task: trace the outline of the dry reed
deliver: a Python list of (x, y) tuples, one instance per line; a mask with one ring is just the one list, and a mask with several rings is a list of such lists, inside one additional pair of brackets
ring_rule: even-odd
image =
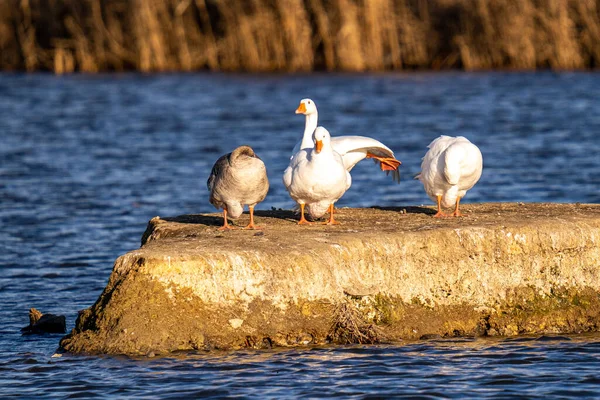
[(349, 300), (340, 304), (335, 310), (332, 323), (327, 337), (329, 341), (341, 344), (370, 344), (379, 343), (383, 337), (381, 329), (373, 323), (366, 322), (362, 313)]
[(138, 70), (144, 72), (210, 70), (239, 71), (301, 71), (324, 70), (367, 71), (415, 69), (577, 69), (596, 68), (600, 61), (600, 0), (249, 0), (5, 0), (0, 3), (0, 70), (49, 70), (57, 73)]

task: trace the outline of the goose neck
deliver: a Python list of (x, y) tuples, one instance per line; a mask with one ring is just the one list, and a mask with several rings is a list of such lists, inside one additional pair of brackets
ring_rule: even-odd
[(306, 115), (305, 124), (305, 128), (301, 145), (301, 149), (314, 147), (312, 139), (312, 135), (317, 127), (318, 121), (318, 113), (314, 111), (314, 113)]

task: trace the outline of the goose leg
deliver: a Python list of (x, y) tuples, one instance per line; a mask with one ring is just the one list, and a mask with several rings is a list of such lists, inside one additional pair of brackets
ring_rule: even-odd
[(253, 216), (254, 208), (253, 206), (249, 206), (250, 217), (250, 221), (249, 224), (243, 229), (262, 229), (259, 227), (254, 225), (254, 221)]
[(462, 217), (463, 215), (459, 210), (460, 197), (457, 197), (455, 210), (453, 214), (453, 216), (458, 217)]
[(442, 196), (441, 195), (437, 195), (437, 212), (434, 216), (435, 218), (446, 217), (447, 215), (442, 212), (441, 207), (441, 200)]
[(309, 225), (312, 224), (312, 223), (305, 219), (304, 212), (305, 204), (301, 203), (303, 204), (300, 204), (301, 213), (301, 217), (298, 223), (299, 225), (301, 224), (305, 224)]
[(227, 217), (227, 211), (225, 207), (223, 210), (223, 216), (224, 222), (223, 226), (219, 228), (220, 231), (231, 230), (235, 229), (234, 227), (228, 224)]
[(329, 219), (326, 223), (325, 221), (324, 224), (329, 225), (335, 225), (340, 224), (338, 221), (334, 220), (334, 205), (332, 202), (329, 207), (330, 218)]

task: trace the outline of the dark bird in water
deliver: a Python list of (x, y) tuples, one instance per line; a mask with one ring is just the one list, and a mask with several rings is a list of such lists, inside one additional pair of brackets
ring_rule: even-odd
[(261, 229), (254, 225), (253, 213), (255, 205), (265, 199), (269, 188), (269, 184), (264, 163), (249, 146), (240, 146), (230, 153), (222, 156), (217, 160), (213, 167), (207, 182), (207, 186), (210, 192), (209, 202), (216, 207), (223, 209), (224, 224), (219, 230), (234, 229), (227, 223), (227, 216), (235, 220), (242, 214), (244, 205), (249, 205), (250, 222), (244, 229)]

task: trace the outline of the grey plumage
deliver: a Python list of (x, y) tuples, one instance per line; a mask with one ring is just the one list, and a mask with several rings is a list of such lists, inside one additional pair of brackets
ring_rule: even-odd
[(230, 153), (221, 157), (215, 162), (207, 182), (207, 186), (210, 192), (209, 200), (211, 204), (226, 211), (226, 215), (234, 219), (242, 214), (244, 205), (248, 205), (251, 209), (258, 203), (264, 200), (268, 192), (269, 186), (265, 165), (249, 146), (240, 146)]

